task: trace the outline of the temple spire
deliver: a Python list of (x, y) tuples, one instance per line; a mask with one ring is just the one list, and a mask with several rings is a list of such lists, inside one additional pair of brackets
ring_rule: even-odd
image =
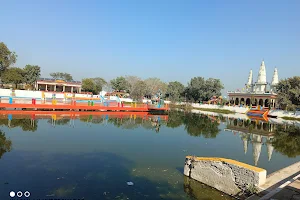
[(247, 85), (250, 86), (253, 82), (253, 77), (252, 68), (249, 73)]
[(258, 75), (257, 81), (255, 85), (255, 92), (262, 93), (266, 92), (267, 81), (266, 80), (266, 70), (265, 66), (264, 61), (262, 61)]
[(273, 86), (277, 85), (279, 81), (278, 76), (278, 72), (276, 67), (274, 70), (274, 73), (272, 79), (271, 85)]
[(264, 84), (266, 84), (267, 83), (266, 78), (266, 70), (264, 62), (264, 59), (261, 64), (260, 69), (258, 75), (257, 83)]

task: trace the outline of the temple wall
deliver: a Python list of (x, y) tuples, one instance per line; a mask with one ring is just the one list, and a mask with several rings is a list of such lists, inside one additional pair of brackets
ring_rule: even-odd
[(193, 179), (215, 188), (221, 191), (231, 195), (235, 195), (251, 186), (260, 186), (266, 182), (266, 177), (267, 173), (266, 170), (243, 163), (234, 160), (222, 158), (202, 157), (195, 157), (187, 156), (185, 162), (184, 171), (184, 175), (188, 176)]

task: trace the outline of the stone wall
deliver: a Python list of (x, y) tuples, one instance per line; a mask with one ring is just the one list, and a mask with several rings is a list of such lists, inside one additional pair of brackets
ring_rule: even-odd
[(250, 186), (259, 186), (265, 183), (267, 174), (266, 170), (242, 163), (234, 160), (222, 158), (198, 157), (187, 156), (185, 162), (184, 170), (184, 174), (189, 177), (231, 195), (235, 195), (246, 189)]

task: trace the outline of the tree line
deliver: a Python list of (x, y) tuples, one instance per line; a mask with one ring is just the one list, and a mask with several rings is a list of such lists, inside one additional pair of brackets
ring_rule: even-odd
[[(221, 96), (221, 91), (224, 87), (219, 79), (210, 78), (206, 80), (202, 77), (193, 77), (186, 87), (181, 83), (177, 81), (173, 81), (168, 83), (164, 82), (158, 78), (153, 77), (143, 80), (142, 78), (135, 76), (121, 76), (109, 81), (107, 81), (100, 77), (82, 79), (82, 91), (91, 92), (94, 94), (99, 94), (104, 89), (109, 92), (118, 91), (129, 93), (131, 98), (135, 100), (140, 100), (144, 97), (150, 98), (155, 96), (162, 99), (167, 98), (172, 101), (181, 101), (185, 100), (200, 101), (204, 101), (208, 100), (213, 96)], [(27, 89), (34, 89), (35, 82), (40, 78), (41, 72), (41, 68), (37, 65), (27, 65), (23, 68), (13, 67), (17, 60), (17, 54), (9, 50), (7, 46), (2, 41), (0, 44), (0, 75), (2, 83), (7, 84), (15, 84), (15, 88), (17, 88), (19, 84), (25, 84), (29, 87)], [(63, 72), (54, 72), (49, 74), (53, 79), (57, 79), (67, 81), (73, 81), (73, 78), (71, 74)]]
[[(170, 100), (173, 102), (184, 101), (196, 102), (207, 101), (214, 96), (221, 96), (221, 90), (224, 89), (223, 85), (219, 79), (211, 78), (206, 79), (202, 77), (195, 77), (190, 80), (186, 86), (177, 81), (172, 81), (168, 83), (164, 82), (158, 78), (153, 77), (144, 80), (136, 76), (121, 76), (109, 81), (108, 81), (100, 77), (82, 79), (82, 87), (83, 91), (89, 92), (96, 94), (103, 90), (110, 92), (115, 91), (123, 91), (129, 93), (131, 98), (135, 100), (140, 100), (144, 97), (150, 98), (154, 96)], [(23, 68), (13, 67), (17, 60), (17, 54), (9, 50), (7, 46), (2, 42), (0, 42), (0, 77), (3, 84), (15, 84), (16, 89), (19, 84), (27, 83), (28, 89), (34, 89), (35, 82), (40, 78), (41, 72), (41, 68), (37, 65), (27, 65)], [(300, 76), (295, 76), (290, 78), (281, 80), (278, 85), (278, 101), (280, 109), (291, 110), (300, 109)], [(73, 81), (73, 78), (71, 74), (63, 72), (54, 72), (49, 74), (52, 78), (67, 81)]]

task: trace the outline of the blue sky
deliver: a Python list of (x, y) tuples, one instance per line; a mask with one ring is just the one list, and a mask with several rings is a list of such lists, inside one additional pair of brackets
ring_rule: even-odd
[(274, 68), (277, 65), (280, 78), (284, 78), (300, 74), (300, 1), (215, 1), (211, 0), (203, 1), (154, 1), (127, 1), (69, 1), (65, 0), (39, 1), (15, 1), (11, 0), (1, 2), (0, 15), (1, 20), (0, 31), (0, 40), (7, 44), (9, 48), (18, 54), (18, 61), (15, 66), (23, 67), (27, 64), (35, 64), (42, 67), (42, 77), (48, 77), (50, 72), (58, 71), (71, 73), (76, 80), (89, 77), (102, 77), (108, 80), (121, 75), (135, 75), (143, 78), (158, 77), (167, 82), (177, 80), (185, 84), (193, 77), (198, 76), (220, 78), (225, 86), (226, 90), (230, 90), (243, 87), (247, 80), (249, 69), (253, 69), (255, 81), (260, 66), (261, 60), (265, 60), (267, 71), (268, 81), (271, 81)]

